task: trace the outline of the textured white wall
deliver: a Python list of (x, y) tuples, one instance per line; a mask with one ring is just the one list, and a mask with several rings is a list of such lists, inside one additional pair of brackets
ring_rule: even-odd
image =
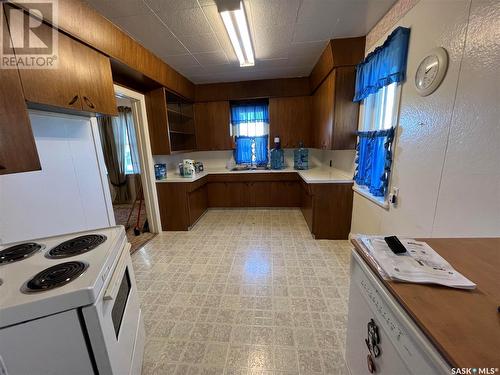
[[(411, 33), (407, 74), (407, 81), (403, 84), (399, 121), (391, 186), (400, 188), (399, 205), (385, 210), (355, 193), (351, 233), (392, 233), (411, 236), (500, 236), (500, 180), (498, 165), (500, 161), (500, 129), (498, 117), (499, 60), (498, 41), (499, 2), (492, 0), (463, 0), (445, 1), (421, 0), (393, 26), (411, 27)], [(425, 54), (436, 46), (442, 46), (447, 49), (450, 59), (447, 75), (438, 90), (428, 97), (419, 97), (414, 86), (414, 75), (419, 62)], [(383, 43), (391, 28), (375, 45)]]

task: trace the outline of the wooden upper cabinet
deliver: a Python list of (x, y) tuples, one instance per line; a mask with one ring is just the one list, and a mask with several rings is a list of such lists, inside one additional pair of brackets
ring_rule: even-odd
[[(0, 174), (6, 174), (39, 170), (41, 167), (33, 135), (23, 94), (20, 80), (18, 70), (14, 69), (0, 69), (0, 170)], [(4, 17), (1, 7), (0, 8), (0, 17)]]
[(353, 102), (355, 87), (355, 66), (340, 67), (335, 69), (334, 117), (333, 130), (332, 149), (339, 150), (355, 149), (356, 145), (357, 134), (359, 115), (359, 104)]
[(79, 63), (75, 64), (78, 71), (80, 88), (79, 92), (83, 111), (94, 112), (111, 115), (118, 115), (110, 62), (107, 57), (88, 47), (73, 40), (73, 47), (74, 55)]
[[(57, 67), (53, 69), (19, 69), (25, 100), (32, 103), (73, 110), (116, 115), (117, 111), (110, 62), (107, 57), (62, 33), (58, 33), (58, 46)], [(56, 31), (44, 22), (36, 31), (48, 34)]]
[(312, 115), (313, 129), (313, 144), (315, 148), (324, 149), (331, 149), (332, 145), (332, 139), (334, 106), (335, 92), (334, 88), (335, 84), (335, 75), (333, 71), (329, 75), (317, 89), (313, 96), (313, 111)]
[(354, 149), (356, 145), (356, 133), (358, 126), (359, 104), (351, 102), (354, 96), (355, 74), (355, 67), (351, 66), (334, 68), (313, 94), (313, 111), (312, 115), (313, 131), (313, 144), (315, 148), (326, 149), (341, 150)]
[(149, 134), (151, 145), (152, 155), (169, 155), (171, 152), (168, 125), (168, 119), (166, 101), (166, 93), (163, 87), (155, 90), (148, 92), (146, 96), (147, 111)]
[[(73, 49), (74, 40), (60, 33), (58, 40), (58, 64), (56, 69), (20, 69), (19, 71), (26, 101), (34, 103), (59, 107), (77, 110), (81, 110), (81, 103), (79, 95), (79, 80), (75, 64), (75, 59)], [(38, 29), (38, 32), (46, 34), (53, 32), (53, 28), (43, 23)]]
[(296, 148), (300, 142), (304, 143), (305, 147), (313, 147), (311, 132), (312, 130), (311, 124), (312, 104), (312, 96), (301, 96), (297, 97), (287, 97), (273, 98), (269, 99), (270, 133), (271, 145), (275, 136), (280, 136), (282, 148)]
[(213, 102), (205, 102), (195, 103), (194, 108), (195, 123), (197, 150), (201, 151), (216, 150), (228, 150), (232, 149), (232, 139), (230, 133), (230, 108), (229, 101), (217, 101)]

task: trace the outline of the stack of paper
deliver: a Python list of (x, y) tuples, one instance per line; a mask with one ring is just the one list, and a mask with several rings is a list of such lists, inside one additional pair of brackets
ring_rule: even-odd
[(399, 239), (408, 252), (398, 255), (393, 253), (386, 243), (383, 237), (365, 236), (359, 236), (358, 238), (364, 245), (368, 254), (377, 264), (389, 278), (393, 280), (417, 283), (433, 283), (455, 288), (468, 289), (473, 289), (477, 286), (471, 281), (458, 272), (444, 259), (433, 250), (427, 243), (417, 241), (410, 239)]

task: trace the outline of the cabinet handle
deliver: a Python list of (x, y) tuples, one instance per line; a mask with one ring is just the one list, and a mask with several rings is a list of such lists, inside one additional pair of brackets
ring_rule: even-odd
[(68, 105), (72, 105), (78, 100), (79, 96), (77, 95), (75, 95), (68, 104)]
[(94, 105), (88, 97), (84, 96), (84, 98), (83, 96), (84, 100), (88, 107), (92, 108), (90, 109), (95, 109), (95, 106)]

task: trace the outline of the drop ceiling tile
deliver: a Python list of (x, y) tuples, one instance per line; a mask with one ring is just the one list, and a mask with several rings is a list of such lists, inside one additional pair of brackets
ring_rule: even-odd
[(289, 50), (289, 56), (300, 55), (313, 55), (319, 57), (325, 48), (328, 42), (326, 41), (315, 41), (313, 42), (305, 42), (291, 43)]
[(150, 10), (147, 7), (142, 0), (87, 0), (88, 5), (89, 4), (100, 13), (106, 15), (108, 19), (112, 16), (113, 18), (130, 16), (134, 15), (138, 15), (149, 14)]
[(200, 66), (200, 65), (196, 59), (190, 54), (185, 54), (183, 55), (176, 55), (168, 56), (164, 59), (167, 63), (168, 64), (177, 69), (191, 68), (194, 67)]
[(169, 12), (194, 8), (196, 8), (199, 6), (196, 0), (142, 0), (147, 4), (156, 12), (160, 13), (165, 12)]
[(293, 38), (293, 42), (301, 42), (324, 41), (329, 40), (333, 29), (332, 23), (320, 23), (313, 25), (310, 23), (297, 23), (295, 27)]
[(191, 53), (212, 52), (216, 51), (221, 49), (221, 45), (220, 45), (216, 36), (213, 32), (209, 34), (206, 34), (190, 36), (181, 36), (180, 38), (182, 42)]
[(227, 64), (228, 60), (224, 51), (215, 51), (217, 52), (197, 53), (193, 54), (194, 57), (198, 60), (200, 64), (204, 66), (211, 65), (216, 65)]
[[(125, 31), (145, 47), (157, 55), (161, 58), (165, 56), (177, 54), (184, 54), (188, 52), (156, 16), (150, 13), (151, 14), (116, 18), (112, 21)], [(151, 35), (161, 35), (161, 38), (151, 38)]]
[(255, 29), (254, 44), (255, 54), (258, 59), (285, 58), (288, 56), (288, 48), (292, 41), (293, 31), (293, 25), (285, 25), (281, 26), (267, 26)]
[(186, 9), (174, 11), (168, 11), (157, 13), (160, 17), (171, 30), (176, 35), (180, 38), (186, 36), (198, 35), (203, 34), (208, 34), (212, 32), (209, 24), (203, 12), (200, 7), (196, 8)]
[(300, 0), (275, 0), (271, 1), (267, 0), (252, 0), (251, 2), (252, 22), (254, 23), (254, 27), (258, 27), (274, 25), (289, 25), (295, 23), (300, 3)]

